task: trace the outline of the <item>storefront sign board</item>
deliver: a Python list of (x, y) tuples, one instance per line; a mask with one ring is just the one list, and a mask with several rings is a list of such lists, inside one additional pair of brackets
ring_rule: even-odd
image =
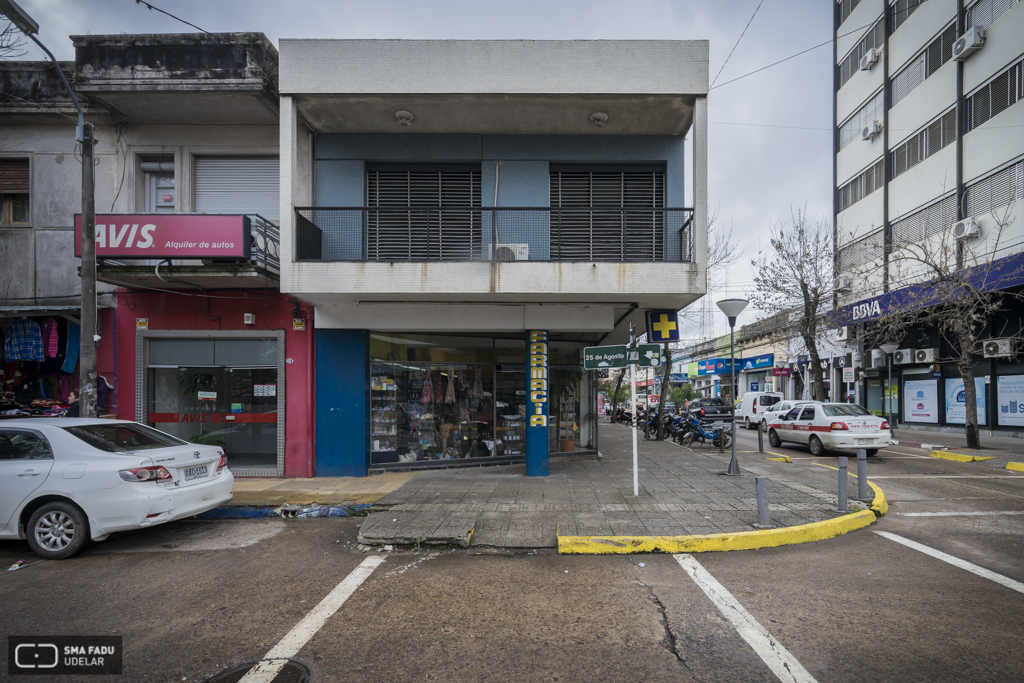
[[(250, 221), (245, 215), (177, 214), (97, 214), (96, 219), (96, 257), (170, 258), (250, 258)], [(81, 257), (81, 214), (75, 215), (75, 255)]]
[(648, 340), (659, 343), (674, 342), (680, 339), (679, 332), (678, 315), (677, 311), (669, 310), (655, 310), (646, 312), (647, 332)]
[(997, 406), (998, 424), (1002, 426), (1024, 426), (1024, 375), (1006, 375), (996, 377), (997, 391)]
[(526, 350), (529, 370), (526, 378), (527, 404), (528, 419), (526, 429), (526, 476), (548, 476), (549, 444), (548, 422), (549, 410), (549, 357), (548, 334), (542, 330), (532, 330), (527, 332)]
[(747, 371), (762, 368), (767, 368), (772, 366), (774, 362), (774, 354), (765, 354), (750, 358), (736, 359), (740, 366), (738, 371)]
[[(966, 405), (965, 384), (962, 378), (946, 378), (945, 383), (945, 390), (946, 422), (953, 424), (966, 424)], [(978, 377), (975, 380), (978, 425), (986, 425), (987, 414), (984, 378)]]
[(779, 377), (789, 377), (791, 373), (790, 368), (775, 368), (771, 371), (772, 376)]
[(904, 382), (904, 418), (907, 422), (930, 423), (938, 424), (937, 380), (930, 380), (913, 380)]
[(610, 346), (588, 347), (584, 348), (584, 368), (588, 369), (621, 368), (627, 366), (626, 350), (626, 345), (612, 345)]

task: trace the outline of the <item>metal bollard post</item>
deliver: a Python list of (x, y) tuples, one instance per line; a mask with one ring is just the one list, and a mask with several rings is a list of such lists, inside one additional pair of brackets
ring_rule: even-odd
[(764, 529), (776, 528), (771, 523), (768, 506), (767, 497), (767, 482), (766, 477), (761, 476), (755, 478), (756, 486), (756, 491), (759, 521), (753, 525), (755, 528)]
[(720, 453), (724, 453), (725, 429), (724, 425), (719, 427), (719, 449)]
[(758, 453), (765, 453), (764, 446), (763, 432), (759, 423), (757, 427), (758, 437)]
[(868, 490), (866, 466), (866, 450), (862, 449), (857, 451), (857, 467), (858, 489), (858, 495), (857, 500), (865, 502), (868, 498)]
[(838, 508), (832, 508), (833, 511), (844, 513), (848, 512), (847, 503), (847, 481), (848, 457), (839, 457), (839, 481), (838, 504)]

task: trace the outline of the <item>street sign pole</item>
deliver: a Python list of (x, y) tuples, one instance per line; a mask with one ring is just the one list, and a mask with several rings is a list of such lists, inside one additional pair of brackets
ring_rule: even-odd
[[(631, 361), (630, 366), (631, 394), (633, 423), (632, 445), (633, 451), (633, 480), (634, 496), (638, 497), (639, 493), (638, 480), (638, 463), (637, 422), (636, 379), (636, 364)], [(630, 340), (629, 349), (635, 348), (634, 329), (632, 322), (630, 325)]]

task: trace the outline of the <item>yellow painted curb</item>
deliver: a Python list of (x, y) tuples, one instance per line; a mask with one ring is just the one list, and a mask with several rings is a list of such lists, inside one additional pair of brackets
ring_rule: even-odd
[[(888, 512), (888, 505), (884, 493), (880, 487), (868, 480), (868, 485), (874, 492), (874, 497), (870, 506), (870, 510), (875, 513), (878, 517), (883, 516)], [(811, 463), (815, 465), (838, 471), (838, 468), (818, 463)], [(857, 478), (857, 475), (848, 472), (849, 477)]]
[(792, 463), (792, 459), (788, 456), (783, 455), (779, 457), (770, 457), (765, 459), (775, 461), (781, 462)]
[(944, 459), (961, 462), (971, 462), (995, 459), (995, 456), (975, 456), (969, 455), (946, 451), (932, 450), (929, 454), (930, 457)]
[(869, 526), (877, 517), (870, 509), (828, 520), (791, 527), (744, 532), (686, 536), (558, 536), (558, 554), (626, 554), (650, 552), (683, 553), (743, 550), (781, 546), (823, 540)]
[(1008, 462), (1005, 469), (1024, 472), (1024, 463), (1012, 462)]

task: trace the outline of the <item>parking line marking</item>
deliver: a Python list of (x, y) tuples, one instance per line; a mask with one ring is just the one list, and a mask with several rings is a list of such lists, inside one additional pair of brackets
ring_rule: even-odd
[(284, 666), (289, 658), (294, 657), (380, 564), (384, 563), (386, 558), (379, 556), (370, 556), (365, 559), (271, 649), (260, 662), (245, 674), (237, 683), (271, 683)]
[(980, 516), (1003, 515), (1024, 515), (1024, 511), (950, 511), (948, 512), (926, 512), (896, 513), (897, 515), (915, 517), (935, 517), (958, 516)]
[(781, 681), (799, 683), (817, 683), (815, 678), (800, 664), (798, 660), (755, 620), (751, 614), (690, 554), (678, 554), (673, 557), (698, 585), (743, 638), (761, 658)]
[(872, 476), (871, 479), (893, 479), (940, 478), (944, 479), (948, 478), (963, 479), (989, 479), (993, 478), (1014, 479), (1021, 479), (1012, 475), (944, 475), (922, 474), (906, 474), (904, 475), (886, 475)]
[(1024, 584), (961, 559), (892, 533), (883, 531), (874, 531), (874, 533), (953, 565), (1016, 591), (1024, 594)]

